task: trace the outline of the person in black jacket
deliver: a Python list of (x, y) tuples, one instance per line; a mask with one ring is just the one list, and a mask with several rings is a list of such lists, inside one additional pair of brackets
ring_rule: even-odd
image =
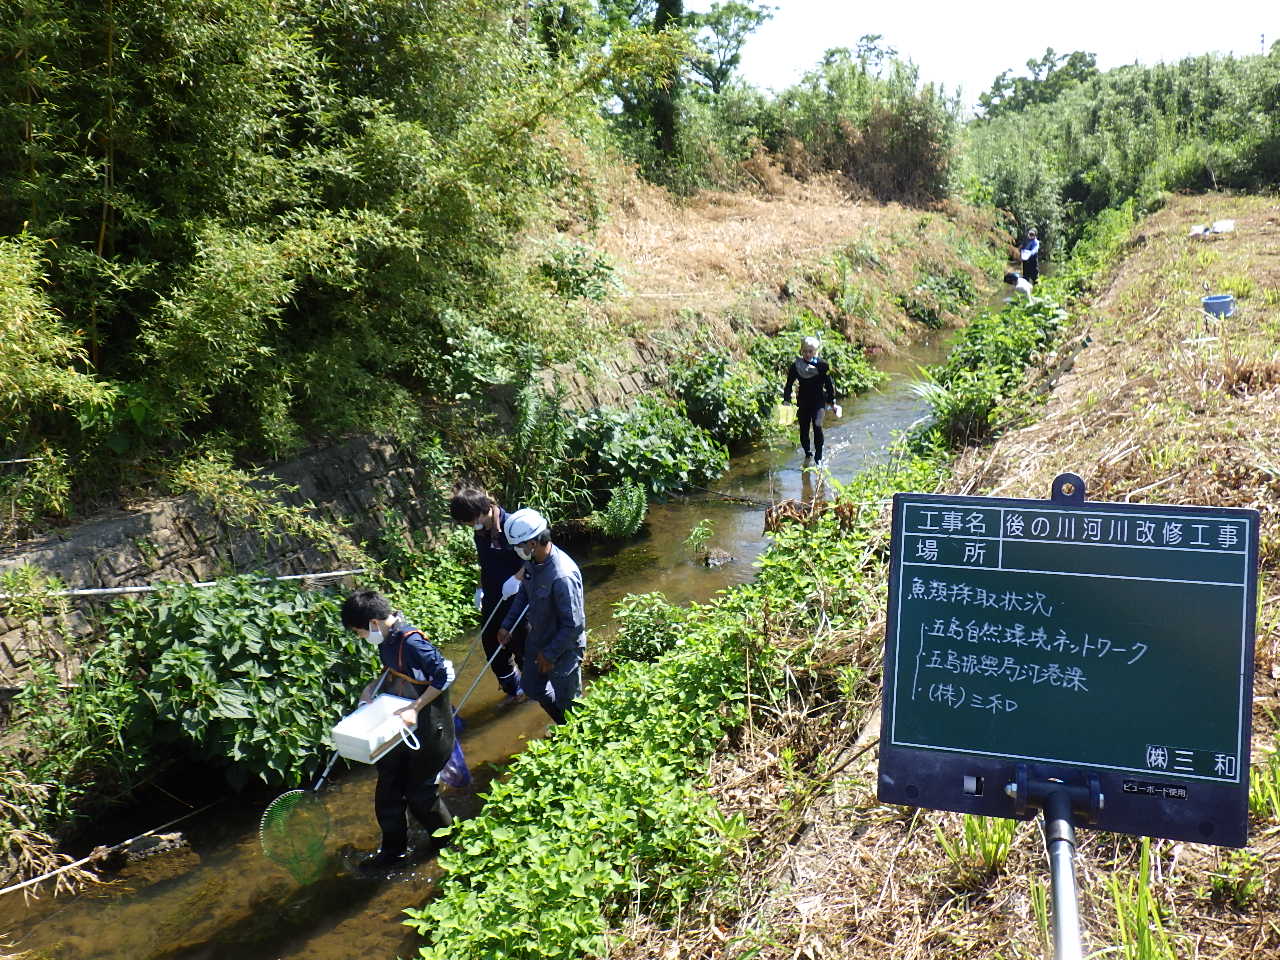
[(522, 624), (515, 629), (505, 645), (498, 644), (497, 635), (519, 585), (524, 563), (502, 534), (508, 513), (484, 491), (476, 487), (463, 485), (457, 488), (450, 501), (450, 514), (454, 522), (472, 526), (480, 574), (480, 584), (476, 592), (476, 605), (480, 612), (482, 628), (481, 638), (485, 655), (505, 697), (500, 704), (510, 706), (524, 700), (518, 669), (523, 662), (527, 624)]
[[(397, 746), (377, 761), (378, 778), (374, 798), (374, 812), (382, 834), (380, 849), (360, 862), (363, 870), (385, 870), (409, 864), (407, 811), (430, 833), (452, 824), (452, 815), (438, 793), (436, 777), (450, 758), (456, 737), (448, 690), (454, 678), (451, 665), (425, 636), (394, 611), (385, 597), (373, 591), (360, 591), (348, 597), (341, 608), (342, 625), (377, 647), (379, 659), (389, 675), (381, 690), (413, 701), (397, 712), (405, 726), (413, 730), (421, 746), (415, 750), (405, 745)], [(361, 704), (373, 699), (375, 683), (370, 683), (361, 694)], [(430, 845), (435, 849), (441, 841), (436, 839)]]
[[(796, 388), (797, 410), (801, 446), (807, 460), (812, 456), (819, 465), (822, 461), (824, 438), (822, 427), (824, 412), (834, 405), (834, 388), (827, 362), (817, 356), (820, 346), (819, 340), (815, 336), (804, 337), (800, 354), (788, 368), (788, 377), (783, 393), (784, 403), (790, 403), (793, 384)], [(813, 438), (812, 453), (810, 445), (810, 433), (811, 429)]]

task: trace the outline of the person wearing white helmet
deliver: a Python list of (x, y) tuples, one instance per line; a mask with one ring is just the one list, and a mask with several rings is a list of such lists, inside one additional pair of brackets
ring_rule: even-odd
[[(803, 340), (800, 353), (788, 368), (788, 377), (783, 393), (783, 403), (790, 403), (793, 384), (796, 390), (797, 414), (801, 444), (806, 460), (813, 456), (818, 464), (822, 463), (824, 438), (822, 425), (825, 412), (829, 409), (834, 410), (835, 395), (827, 361), (819, 357), (820, 342), (815, 336), (806, 336)], [(813, 448), (811, 453), (810, 434), (812, 429)]]
[(525, 572), (498, 636), (499, 642), (506, 643), (513, 627), (523, 612), (528, 626), (522, 670), (522, 686), (527, 696), (538, 701), (556, 723), (563, 723), (581, 689), (581, 664), (586, 645), (586, 626), (582, 575), (577, 564), (561, 549), (552, 544), (547, 520), (536, 510), (524, 508), (509, 514), (503, 527), (505, 536), (525, 564)]

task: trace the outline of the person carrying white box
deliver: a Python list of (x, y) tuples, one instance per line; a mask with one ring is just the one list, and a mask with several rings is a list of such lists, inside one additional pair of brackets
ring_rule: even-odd
[[(378, 773), (374, 804), (375, 816), (382, 833), (380, 848), (361, 862), (362, 870), (388, 870), (409, 863), (407, 811), (430, 833), (453, 823), (451, 814), (438, 793), (436, 777), (449, 759), (456, 735), (447, 691), (453, 678), (446, 660), (422, 632), (401, 618), (382, 594), (365, 590), (353, 594), (345, 600), (341, 613), (343, 626), (375, 645), (388, 677), (381, 690), (412, 701), (396, 712), (407, 729), (413, 730), (421, 746), (416, 750), (403, 747), (392, 749), (376, 762)], [(361, 694), (361, 704), (373, 700), (375, 682), (371, 682)]]

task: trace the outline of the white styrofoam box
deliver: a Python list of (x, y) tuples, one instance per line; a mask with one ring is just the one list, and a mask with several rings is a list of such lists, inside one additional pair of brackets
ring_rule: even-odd
[(405, 729), (404, 722), (394, 715), (396, 711), (414, 702), (391, 694), (379, 694), (373, 701), (360, 707), (340, 721), (332, 730), (332, 738), (335, 749), (346, 758), (365, 763), (373, 764), (402, 741), (400, 730)]

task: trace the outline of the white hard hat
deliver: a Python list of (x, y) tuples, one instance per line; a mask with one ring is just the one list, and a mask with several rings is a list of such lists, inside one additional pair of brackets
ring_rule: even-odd
[(531, 508), (523, 508), (513, 512), (508, 516), (504, 525), (503, 532), (508, 542), (513, 546), (519, 545), (537, 537), (548, 530), (548, 524), (544, 517), (537, 511)]

